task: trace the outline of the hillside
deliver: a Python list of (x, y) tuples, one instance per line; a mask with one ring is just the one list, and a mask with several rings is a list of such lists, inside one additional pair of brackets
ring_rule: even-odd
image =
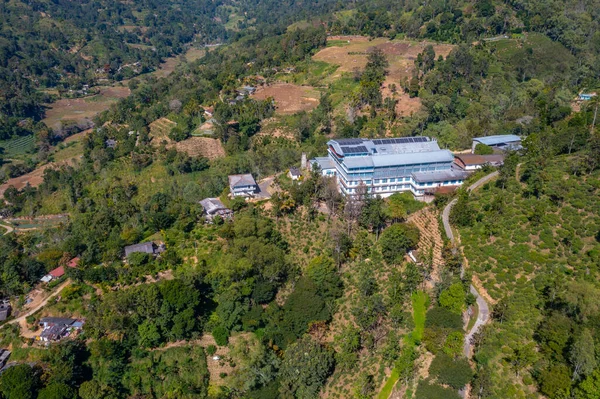
[[(600, 118), (600, 81), (598, 9), (596, 2), (463, 0), (436, 2), (376, 0), (341, 2), (330, 0), (144, 1), (140, 2), (15, 0), (0, 4), (0, 111), (1, 183), (0, 298), (11, 302), (10, 322), (0, 325), (0, 349), (10, 349), (11, 367), (0, 374), (0, 398), (129, 399), (138, 398), (285, 399), (597, 399), (600, 388), (600, 300)], [(482, 168), (470, 174), (457, 171), (452, 153), (469, 153), (478, 136), (519, 135), (522, 146), (475, 146), (476, 159), (502, 159), (502, 165), (476, 164)], [(230, 183), (238, 174), (251, 174), (261, 191), (250, 198), (234, 197)], [(300, 167), (302, 160), (328, 155), (328, 145), (345, 158), (321, 162), (326, 171)], [(355, 184), (342, 188), (340, 176)], [(480, 158), (497, 151), (505, 157)], [(352, 163), (362, 170), (341, 171)]]
[[(472, 222), (460, 230), (465, 253), (469, 261), (469, 270), (482, 281), (483, 287), (495, 302), (494, 322), (478, 340), (476, 358), (479, 370), (474, 385), (492, 397), (534, 398), (538, 388), (546, 397), (557, 398), (564, 392), (572, 392), (578, 397), (587, 398), (583, 392), (592, 381), (593, 359), (584, 365), (585, 357), (580, 351), (587, 333), (594, 334), (598, 308), (595, 299), (600, 291), (598, 281), (600, 214), (600, 176), (598, 172), (582, 174), (573, 171), (573, 165), (584, 160), (579, 156), (563, 156), (549, 159), (540, 166), (529, 160), (520, 167), (518, 176), (508, 171), (506, 181), (490, 183), (463, 203), (473, 214)], [(593, 351), (594, 343), (585, 341), (587, 351)]]

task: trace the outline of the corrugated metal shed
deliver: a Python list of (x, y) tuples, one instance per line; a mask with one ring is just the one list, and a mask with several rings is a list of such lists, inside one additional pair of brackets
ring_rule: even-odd
[(494, 136), (477, 137), (473, 139), (473, 141), (490, 146), (502, 144), (521, 142), (521, 137), (514, 135), (492, 135)]
[(155, 253), (154, 252), (154, 247), (152, 242), (143, 242), (145, 243), (136, 244), (128, 246), (125, 247), (125, 256), (128, 257), (131, 253), (140, 252), (151, 254)]

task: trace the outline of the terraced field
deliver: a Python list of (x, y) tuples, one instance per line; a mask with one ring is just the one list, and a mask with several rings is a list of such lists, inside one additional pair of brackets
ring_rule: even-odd
[(4, 141), (0, 141), (0, 147), (4, 149), (4, 157), (9, 158), (17, 157), (26, 153), (34, 148), (34, 135), (28, 135)]

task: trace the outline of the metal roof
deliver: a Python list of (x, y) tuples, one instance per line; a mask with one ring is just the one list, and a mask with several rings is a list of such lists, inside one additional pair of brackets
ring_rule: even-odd
[(233, 187), (250, 186), (256, 186), (256, 182), (252, 175), (250, 174), (240, 174), (238, 175), (231, 175), (227, 178), (229, 178), (229, 183), (230, 187), (235, 188)]
[(207, 198), (199, 202), (207, 213), (213, 213), (219, 210), (229, 209), (217, 198)]
[(363, 154), (367, 154), (375, 156), (390, 154), (420, 153), (440, 150), (438, 142), (427, 137), (420, 136), (416, 137), (408, 137), (381, 139), (344, 139), (330, 140), (327, 144), (332, 148), (334, 152), (341, 156), (359, 156)]
[(514, 135), (492, 135), (494, 136), (477, 137), (472, 140), (489, 146), (501, 144), (510, 143), (521, 142), (521, 137)]
[(464, 180), (468, 176), (468, 172), (461, 171), (454, 169), (447, 170), (437, 171), (419, 172), (415, 172), (412, 174), (414, 181), (424, 183), (431, 182), (441, 182), (455, 180)]
[(77, 321), (76, 319), (57, 317), (45, 317), (40, 319), (40, 323), (45, 323), (49, 324), (62, 325), (69, 326), (76, 322)]
[(130, 255), (131, 253), (140, 252), (152, 254), (154, 253), (154, 249), (153, 244), (152, 242), (143, 242), (145, 243), (141, 243), (128, 246), (125, 247), (125, 255), (126, 257)]
[(360, 168), (374, 168), (374, 161), (372, 156), (361, 156), (359, 157), (353, 157), (345, 158), (343, 162), (347, 168), (351, 169)]
[(330, 169), (334, 169), (334, 164), (332, 160), (328, 157), (317, 157), (309, 161), (310, 165), (312, 165), (316, 163), (321, 169), (322, 170)]
[(456, 154), (455, 158), (461, 161), (466, 165), (475, 165), (494, 164), (498, 164), (503, 162), (505, 155), (503, 154), (475, 155), (477, 154)]
[(297, 177), (301, 176), (301, 172), (298, 168), (294, 167), (291, 167), (289, 170), (290, 174), (293, 176)]
[[(413, 153), (393, 154), (389, 154), (371, 157), (373, 164), (376, 168), (404, 165), (426, 164), (448, 162), (453, 162), (454, 158), (453, 154), (448, 150), (439, 150), (435, 151), (431, 151), (426, 153)], [(348, 159), (344, 161), (347, 163)]]

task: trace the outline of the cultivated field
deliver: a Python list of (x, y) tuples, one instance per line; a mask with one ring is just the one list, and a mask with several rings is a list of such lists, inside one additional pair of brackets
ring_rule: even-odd
[(397, 40), (391, 41), (384, 38), (370, 39), (360, 36), (333, 36), (328, 39), (328, 47), (318, 52), (312, 59), (340, 66), (332, 78), (339, 78), (344, 72), (349, 73), (362, 70), (366, 66), (368, 53), (375, 48), (381, 49), (389, 61), (388, 74), (382, 88), (383, 98), (392, 97), (398, 100), (396, 111), (399, 116), (409, 116), (421, 110), (421, 102), (419, 98), (412, 98), (400, 91), (393, 94), (389, 88), (394, 83), (398, 88), (405, 78), (411, 79), (415, 68), (414, 61), (427, 45), (432, 44), (436, 54), (436, 58), (441, 55), (445, 58), (455, 46), (447, 44), (440, 44), (424, 41), (420, 42), (402, 41)]
[(98, 95), (83, 98), (71, 99), (61, 99), (49, 105), (46, 111), (46, 116), (42, 121), (49, 127), (56, 130), (61, 128), (63, 122), (70, 122), (83, 123), (94, 118), (97, 114), (106, 110), (120, 99), (128, 96), (130, 93), (129, 87), (114, 86), (116, 87), (102, 87)]
[(309, 86), (302, 86), (286, 83), (277, 83), (275, 84), (259, 88), (251, 97), (255, 99), (262, 100), (269, 98), (273, 98), (275, 102), (277, 114), (292, 114), (304, 111), (308, 111), (313, 109), (319, 104), (319, 93), (313, 88)]
[(176, 122), (171, 121), (167, 118), (160, 118), (150, 124), (150, 134), (152, 137), (152, 144), (157, 146), (165, 142), (168, 149), (174, 147), (179, 151), (186, 153), (191, 156), (201, 156), (210, 159), (220, 158), (226, 155), (224, 149), (220, 140), (206, 137), (191, 137), (175, 144), (168, 136), (171, 129), (176, 126)]
[(356, 69), (362, 70), (366, 66), (368, 52), (376, 47), (382, 50), (387, 57), (390, 65), (388, 69), (389, 73), (388, 79), (397, 82), (401, 81), (404, 77), (410, 78), (414, 69), (414, 61), (427, 45), (433, 44), (437, 59), (440, 54), (445, 58), (455, 46), (447, 44), (438, 44), (426, 41), (414, 42), (403, 40), (397, 40), (391, 41), (384, 38), (370, 39), (360, 36), (333, 36), (328, 39), (329, 46), (315, 54), (314, 60), (326, 62), (332, 64), (339, 65), (337, 72), (352, 72)]
[(184, 152), (191, 156), (201, 156), (209, 159), (213, 159), (223, 157), (226, 155), (225, 151), (220, 140), (206, 137), (191, 137), (175, 144), (175, 148), (180, 152)]

